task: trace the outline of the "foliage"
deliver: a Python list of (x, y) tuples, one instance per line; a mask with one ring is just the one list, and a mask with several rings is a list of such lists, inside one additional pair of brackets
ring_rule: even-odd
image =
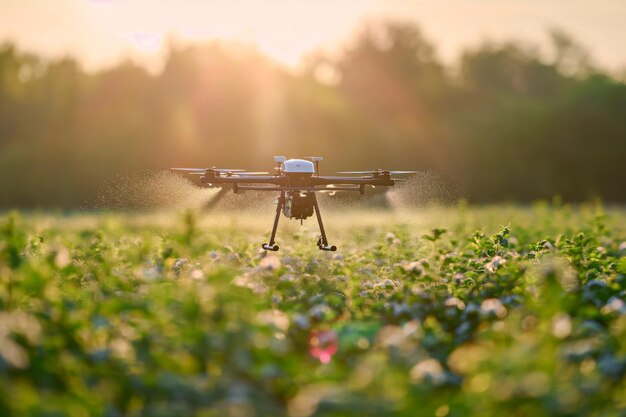
[(319, 53), (311, 57), (301, 71), (290, 71), (269, 60), (252, 47), (222, 42), (193, 46), (171, 45), (162, 70), (154, 75), (129, 61), (94, 73), (84, 72), (73, 58), (49, 61), (17, 50), (8, 43), (0, 49), (0, 207), (79, 207), (96, 197), (103, 183), (120, 175), (173, 166), (218, 165), (267, 170), (274, 154), (325, 156), (324, 170), (377, 168), (434, 169), (461, 184), (464, 195), (474, 201), (531, 200), (559, 195), (567, 201), (584, 201), (597, 196), (609, 201), (625, 201), (623, 159), (626, 152), (626, 85), (594, 67), (588, 54), (562, 31), (550, 34), (555, 52), (550, 56), (521, 43), (488, 43), (466, 50), (456, 64), (443, 65), (430, 41), (412, 24), (388, 22), (367, 25), (343, 51), (332, 57)]
[(253, 416), (257, 415), (322, 416), (380, 415), (417, 416), (515, 415), (554, 416), (616, 416), (624, 414), (626, 362), (626, 235), (624, 210), (539, 205), (526, 209), (501, 206), (481, 208), (428, 209), (391, 216), (381, 212), (336, 213), (330, 236), (341, 249), (335, 254), (314, 250), (315, 227), (286, 225), (278, 255), (258, 251), (264, 233), (255, 214), (232, 218), (222, 215), (203, 217), (188, 211), (178, 217), (141, 215), (20, 216), (16, 214), (0, 217), (0, 416)]

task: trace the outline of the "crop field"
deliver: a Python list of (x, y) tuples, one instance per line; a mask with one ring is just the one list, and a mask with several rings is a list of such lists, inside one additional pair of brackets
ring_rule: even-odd
[(316, 249), (317, 232), (314, 218), (301, 225), (282, 218), (277, 239), (281, 251), (267, 254), (259, 248), (267, 239), (273, 217), (272, 209), (237, 213), (185, 211), (94, 214), (5, 213), (0, 216), (0, 416), (210, 416), (231, 417), (276, 416), (622, 416), (626, 414), (626, 209), (588, 205), (576, 206), (543, 203), (530, 206), (428, 207), (402, 210), (322, 208), (330, 243), (339, 246), (338, 252), (323, 252)]

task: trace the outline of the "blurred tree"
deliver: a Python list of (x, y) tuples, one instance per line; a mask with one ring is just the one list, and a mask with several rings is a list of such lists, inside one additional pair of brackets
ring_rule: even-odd
[(463, 56), (461, 71), (464, 100), (454, 121), (456, 152), (455, 175), (464, 179), (470, 196), (482, 200), (550, 198), (558, 194), (569, 200), (580, 200), (599, 195), (615, 200), (623, 200), (626, 196), (619, 185), (626, 177), (614, 167), (620, 166), (615, 156), (623, 153), (626, 147), (622, 134), (623, 123), (617, 115), (626, 98), (624, 85), (605, 76), (586, 73), (591, 67), (587, 65), (577, 67), (575, 76), (561, 70), (562, 63), (570, 60), (567, 55), (582, 57), (587, 55), (561, 35), (560, 40), (562, 50), (553, 64), (543, 62), (537, 51), (512, 44), (486, 45)]
[(76, 207), (98, 194), (103, 183), (118, 176), (151, 168), (161, 169), (176, 165), (219, 165), (268, 169), (274, 154), (327, 156), (323, 170), (386, 167), (436, 169), (460, 182), (465, 195), (474, 201), (529, 200), (559, 195), (568, 200), (583, 200), (597, 195), (613, 201), (625, 201), (623, 159), (626, 154), (626, 85), (595, 67), (588, 53), (564, 31), (552, 30), (553, 55), (546, 58), (537, 49), (518, 43), (486, 43), (463, 53), (458, 67), (446, 67), (438, 60), (435, 49), (416, 26), (398, 21), (365, 24), (350, 44), (333, 57), (318, 52), (307, 60), (302, 71), (288, 72), (249, 45), (220, 42), (185, 47), (171, 42), (162, 72), (152, 76), (144, 68), (127, 61), (96, 73), (87, 73), (71, 58), (49, 61), (17, 51), (10, 43), (0, 47), (0, 207)]
[(31, 73), (34, 71), (35, 57), (18, 53), (12, 45), (5, 44), (0, 47), (0, 147), (14, 141), (18, 140), (21, 130), (25, 128), (24, 121), (27, 110), (25, 107), (25, 83), (23, 82), (30, 78), (29, 70)]
[(567, 33), (561, 29), (555, 28), (550, 31), (550, 36), (554, 50), (554, 64), (561, 73), (569, 75), (579, 75), (584, 76), (595, 70), (590, 56), (586, 50), (580, 45)]

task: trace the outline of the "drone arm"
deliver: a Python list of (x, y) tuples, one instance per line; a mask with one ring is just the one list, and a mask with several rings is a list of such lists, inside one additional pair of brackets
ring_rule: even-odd
[(395, 180), (387, 177), (365, 177), (361, 178), (353, 177), (331, 176), (321, 176), (313, 178), (315, 185), (362, 185), (385, 186), (395, 186)]
[(237, 191), (243, 191), (247, 190), (252, 191), (273, 191), (277, 192), (284, 191), (316, 192), (320, 192), (355, 191), (361, 191), (362, 186), (349, 186), (327, 187), (307, 187), (295, 186), (291, 187), (287, 186), (275, 186), (253, 185), (237, 185)]
[(281, 179), (273, 176), (248, 176), (250, 177), (242, 176), (212, 176), (206, 175), (200, 178), (200, 182), (204, 184), (272, 184), (279, 185), (281, 181), (279, 180)]

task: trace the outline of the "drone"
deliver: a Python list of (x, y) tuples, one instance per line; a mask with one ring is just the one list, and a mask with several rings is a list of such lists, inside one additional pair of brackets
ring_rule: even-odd
[(317, 242), (318, 249), (326, 251), (337, 251), (336, 245), (329, 245), (316, 196), (317, 192), (353, 191), (364, 195), (366, 186), (394, 186), (396, 182), (401, 180), (390, 176), (413, 174), (417, 171), (392, 171), (380, 169), (367, 171), (349, 171), (337, 172), (345, 176), (323, 176), (319, 174), (319, 164), (323, 157), (307, 157), (300, 159), (288, 159), (284, 156), (274, 156), (276, 165), (273, 175), (267, 172), (252, 172), (239, 169), (211, 168), (171, 168), (171, 170), (200, 176), (199, 181), (203, 187), (219, 187), (223, 190), (230, 186), (235, 193), (246, 190), (279, 192), (274, 223), (269, 241), (261, 245), (266, 251), (278, 251), (279, 247), (275, 241), (281, 211), (288, 218), (302, 221), (315, 213), (318, 223), (321, 235)]

